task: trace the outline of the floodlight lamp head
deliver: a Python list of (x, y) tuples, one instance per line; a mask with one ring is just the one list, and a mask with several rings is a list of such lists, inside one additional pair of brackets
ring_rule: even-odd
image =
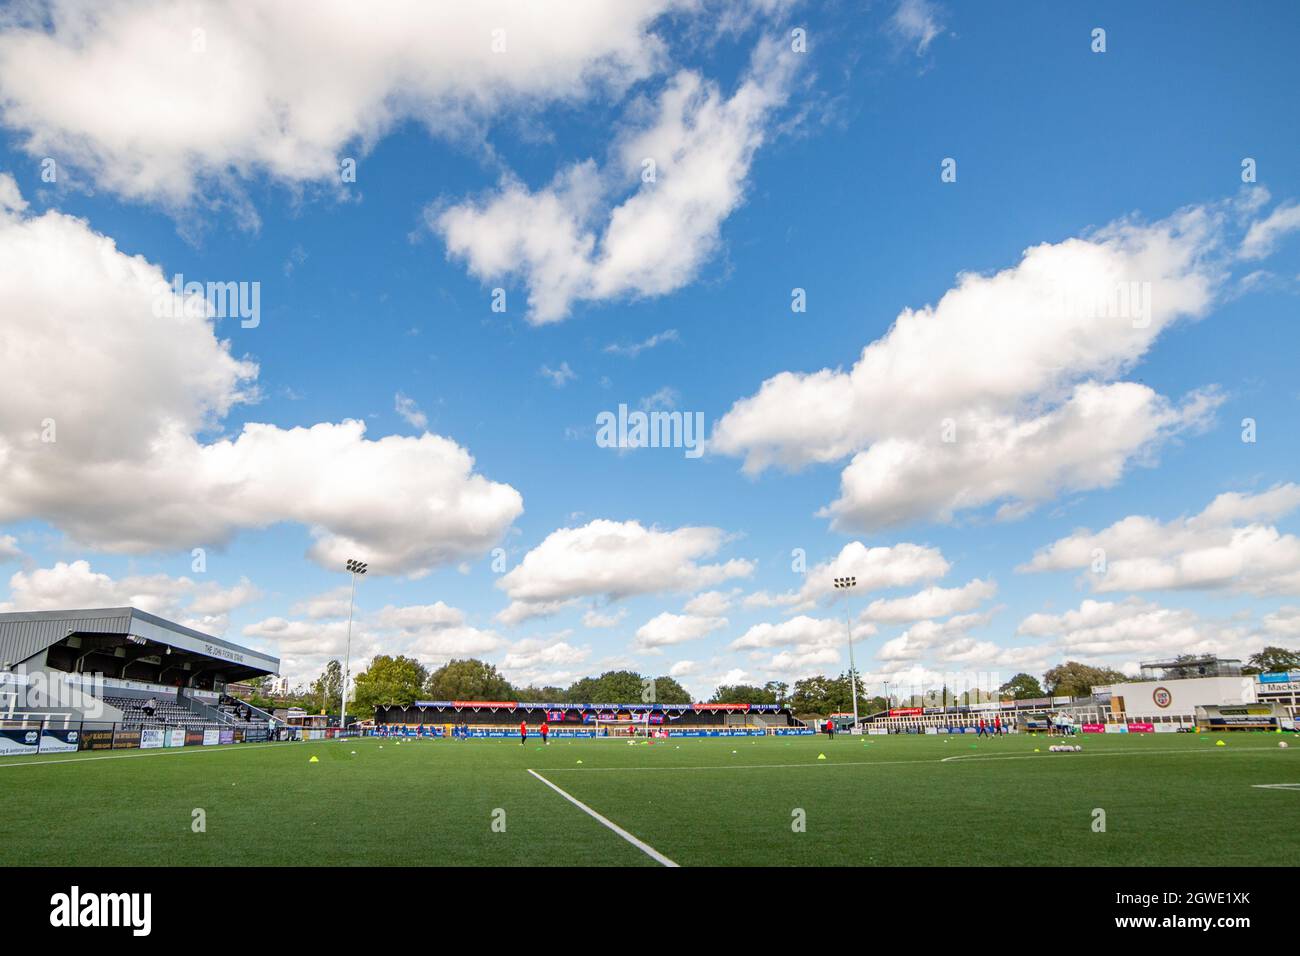
[(848, 589), (856, 586), (856, 576), (846, 576), (844, 577), (834, 577), (834, 587), (838, 589)]

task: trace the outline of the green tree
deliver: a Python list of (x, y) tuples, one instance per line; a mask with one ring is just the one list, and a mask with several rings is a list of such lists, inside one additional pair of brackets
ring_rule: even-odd
[(567, 699), (565, 689), (553, 686), (536, 687), (531, 685), (523, 688), (515, 688), (510, 698), (521, 702), (540, 703), (564, 703)]
[(689, 692), (675, 679), (669, 676), (660, 676), (653, 678), (653, 699), (647, 703), (674, 704), (688, 704), (694, 702)]
[(342, 668), (339, 660), (330, 660), (325, 669), (312, 684), (311, 690), (312, 711), (329, 711), (338, 707), (342, 686)]
[(1300, 669), (1300, 652), (1273, 646), (1268, 646), (1250, 656), (1247, 666), (1243, 668), (1243, 673), (1249, 674), (1278, 672), (1282, 672)]
[(740, 685), (720, 685), (716, 690), (710, 702), (721, 703), (771, 704), (777, 702), (775, 694), (767, 688), (742, 684)]
[(1050, 689), (1051, 696), (1067, 696), (1078, 697), (1090, 695), (1094, 687), (1128, 680), (1127, 675), (1113, 669), (1095, 667), (1072, 661), (1068, 661), (1047, 671), (1044, 677), (1044, 681)]
[(494, 665), (475, 659), (457, 659), (430, 673), (425, 684), (425, 692), (432, 700), (470, 700), (507, 701), (513, 699), (514, 690), (508, 681), (499, 673)]
[(788, 701), (790, 692), (790, 688), (787, 683), (780, 681), (769, 681), (764, 685), (764, 689), (772, 695), (774, 702), (784, 706)]
[[(819, 675), (796, 681), (788, 703), (797, 714), (813, 714), (823, 716), (833, 713), (850, 713), (853, 709), (853, 683), (846, 671), (834, 679)], [(857, 680), (857, 694), (861, 714), (861, 702), (866, 696), (866, 687), (859, 674)]]
[[(607, 671), (596, 677), (586, 677), (572, 684), (566, 693), (568, 702), (577, 703), (651, 703), (656, 701), (643, 700), (643, 693), (649, 693), (647, 681), (640, 673), (629, 671)], [(658, 688), (655, 686), (653, 696), (658, 697)]]
[(998, 692), (1004, 697), (1010, 697), (1017, 700), (1033, 699), (1045, 697), (1046, 693), (1037, 678), (1027, 673), (1018, 673), (1000, 687)]
[(350, 708), (358, 715), (373, 716), (376, 707), (381, 705), (408, 706), (422, 695), (427, 678), (427, 671), (417, 660), (403, 656), (379, 655), (373, 659), (366, 670), (356, 675)]
[(791, 705), (796, 714), (805, 714), (826, 715), (832, 711), (829, 702), (831, 695), (830, 682), (823, 674), (798, 680), (794, 684), (791, 696)]

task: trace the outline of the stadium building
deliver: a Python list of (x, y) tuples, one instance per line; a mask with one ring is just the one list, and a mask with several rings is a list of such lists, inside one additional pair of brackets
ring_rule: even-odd
[(1241, 661), (1207, 656), (1141, 663), (1137, 679), (1094, 688), (1091, 696), (992, 701), (966, 706), (896, 708), (869, 716), (864, 722), (866, 733), (902, 733), (955, 734), (977, 732), (980, 720), (990, 725), (996, 718), (1013, 732), (1058, 729), (1087, 733), (1157, 733), (1208, 730), (1293, 730), (1300, 715), (1300, 672), (1242, 675)]
[(417, 701), (406, 707), (388, 706), (377, 708), (374, 733), (390, 735), (425, 736), (451, 736), (457, 727), (468, 737), (517, 737), (520, 723), (528, 724), (532, 733), (544, 720), (556, 737), (756, 736), (810, 734), (814, 731), (792, 717), (789, 709), (777, 704), (721, 703), (650, 704), (548, 703), (486, 701)]
[(280, 660), (130, 607), (0, 614), (0, 754), (144, 746), (173, 746), (266, 740), (272, 725), (270, 715), (226, 694), (229, 683), (278, 673)]

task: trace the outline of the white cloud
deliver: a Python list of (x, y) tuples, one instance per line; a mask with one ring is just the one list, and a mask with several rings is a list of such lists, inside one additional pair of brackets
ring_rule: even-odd
[(1057, 615), (1039, 613), (1030, 615), (1021, 622), (1017, 633), (1032, 636), (1050, 636), (1057, 639), (1059, 649), (1067, 655), (1085, 655), (1089, 657), (1109, 657), (1118, 655), (1215, 654), (1238, 653), (1245, 633), (1240, 630), (1202, 621), (1191, 610), (1167, 608), (1134, 597), (1120, 602), (1101, 602), (1086, 598), (1077, 609)]
[(657, 333), (640, 342), (627, 345), (610, 344), (605, 346), (604, 352), (627, 357), (635, 358), (643, 351), (654, 348), (666, 342), (680, 342), (679, 334), (676, 329), (669, 329), (661, 333)]
[[(486, 282), (518, 275), (528, 287), (529, 320), (538, 324), (563, 320), (575, 302), (668, 294), (690, 281), (718, 245), (721, 223), (740, 205), (753, 156), (765, 139), (772, 114), (785, 101), (797, 58), (775, 40), (758, 45), (746, 75), (730, 98), (696, 72), (682, 70), (670, 79), (655, 103), (643, 102), (637, 109), (648, 121), (639, 128), (629, 128), (617, 139), (606, 169), (589, 159), (564, 168), (547, 187), (534, 191), (509, 176), (484, 199), (428, 210), (427, 222), (444, 239), (450, 257), (464, 260), (472, 274)], [(654, 181), (645, 182), (646, 159), (654, 162)]]
[(963, 586), (955, 588), (945, 588), (934, 586), (912, 595), (891, 599), (879, 599), (871, 603), (860, 615), (860, 619), (881, 623), (906, 623), (931, 618), (936, 618), (971, 610), (997, 593), (997, 585), (991, 581), (975, 579)]
[(464, 612), (441, 601), (428, 605), (386, 606), (373, 615), (374, 625), (387, 629), (416, 630), (435, 629), (461, 626), (465, 620)]
[(348, 615), (350, 603), (350, 586), (342, 585), (327, 592), (304, 599), (291, 606), (290, 613), (296, 617), (301, 616), (313, 621), (344, 618)]
[(1180, 589), (1220, 589), (1257, 595), (1300, 594), (1300, 539), (1265, 523), (1300, 509), (1300, 484), (1284, 484), (1258, 494), (1225, 493), (1216, 497), (1200, 514), (1164, 522), (1146, 516), (1129, 516), (1096, 533), (1082, 529), (1038, 551), (1031, 561), (1017, 570), (1036, 572), (1067, 570), (1087, 570), (1083, 577), (1098, 592)]
[(1292, 606), (1284, 606), (1264, 616), (1262, 624), (1264, 632), (1272, 638), (1285, 639), (1300, 639), (1300, 607)]
[(566, 360), (556, 370), (544, 365), (539, 370), (539, 374), (549, 379), (552, 385), (557, 388), (562, 388), (570, 381), (575, 380), (578, 376), (570, 367)]
[(0, 535), (0, 563), (11, 561), (21, 557), (23, 553), (21, 550), (15, 537), (11, 535)]
[(914, 624), (897, 637), (883, 643), (876, 656), (881, 661), (917, 660), (922, 658), (944, 660), (951, 654), (971, 650), (974, 645), (968, 642), (968, 631), (986, 625), (991, 618), (991, 611), (980, 614), (967, 614), (954, 616), (945, 621), (923, 620)]
[(57, 561), (52, 567), (17, 572), (9, 579), (10, 599), (0, 609), (10, 611), (132, 606), (199, 630), (219, 636), (227, 630), (229, 612), (262, 598), (261, 591), (245, 578), (229, 588), (214, 582), (200, 582), (188, 577), (174, 578), (165, 574), (131, 575), (116, 579), (105, 573), (93, 571), (87, 560), (77, 560), (72, 562)]
[(696, 662), (689, 660), (682, 660), (673, 664), (669, 669), (669, 676), (676, 678), (684, 677), (694, 673), (696, 666)]
[(427, 416), (413, 399), (398, 392), (395, 396), (395, 411), (411, 426), (419, 430), (424, 430), (428, 424)]
[(555, 635), (523, 639), (511, 645), (501, 663), (500, 670), (512, 683), (539, 686), (568, 684), (577, 678), (572, 668), (583, 663), (590, 655), (590, 647), (575, 647), (563, 639), (569, 635), (568, 630)]
[(0, 174), (0, 212), (21, 212), (27, 209), (28, 204), (23, 197), (14, 177), (10, 173), (4, 172)]
[(438, 627), (422, 631), (407, 647), (407, 652), (427, 664), (440, 665), (453, 658), (481, 657), (501, 649), (506, 643), (505, 639), (495, 632), (466, 625)]
[(1178, 405), (1141, 384), (1112, 381), (1141, 360), (1161, 332), (1179, 320), (1205, 315), (1223, 278), (1221, 238), (1232, 204), (1186, 209), (1151, 225), (1122, 220), (1085, 237), (1030, 247), (1016, 266), (992, 275), (964, 274), (936, 305), (901, 312), (886, 335), (865, 347), (852, 369), (781, 373), (765, 381), (757, 393), (735, 403), (714, 429), (710, 450), (744, 457), (746, 472), (851, 459), (841, 478), (841, 498), (822, 512), (840, 530), (869, 530), (922, 518), (946, 519), (962, 511), (998, 503), (1009, 516), (1063, 492), (1111, 485), (1131, 462), (1149, 460), (1155, 448), (1186, 429), (1202, 426), (1220, 399), (1212, 389), (1195, 393)]
[[(774, 595), (764, 592), (757, 592), (746, 597), (743, 603), (749, 608), (786, 606), (792, 611), (808, 610), (827, 599), (840, 598), (847, 594), (860, 595), (887, 588), (911, 586), (923, 581), (941, 578), (948, 572), (950, 565), (938, 549), (904, 542), (889, 546), (868, 547), (861, 542), (856, 541), (846, 544), (835, 558), (818, 564), (805, 572), (799, 590)], [(852, 591), (842, 592), (834, 590), (833, 578), (855, 576), (858, 582)]]
[(1265, 258), (1271, 254), (1279, 240), (1285, 236), (1300, 229), (1300, 204), (1291, 202), (1279, 205), (1266, 217), (1251, 224), (1242, 242), (1239, 254), (1243, 259), (1252, 260)]
[(604, 613), (593, 608), (584, 613), (582, 620), (583, 625), (588, 628), (597, 629), (611, 628), (617, 626), (626, 616), (628, 612), (625, 606), (612, 613)]
[(580, 527), (555, 530), (525, 555), (521, 562), (496, 582), (513, 603), (498, 617), (506, 623), (554, 612), (577, 598), (601, 597), (610, 602), (632, 595), (693, 590), (752, 573), (753, 562), (737, 559), (706, 565), (700, 561), (716, 554), (726, 541), (722, 530), (709, 527), (684, 527), (670, 532), (646, 527), (635, 521), (620, 522), (598, 519)]
[(686, 603), (684, 610), (686, 614), (708, 617), (719, 617), (729, 610), (736, 594), (740, 593), (740, 588), (726, 592), (715, 590), (702, 592), (694, 596)]
[[(805, 615), (799, 615), (775, 624), (765, 622), (752, 626), (740, 637), (731, 642), (730, 647), (735, 650), (770, 648), (785, 646), (805, 646), (846, 645), (847, 639), (846, 624), (841, 620), (813, 618)], [(854, 639), (865, 638), (875, 633), (875, 626), (859, 624), (853, 628)]]
[[(431, 3), (426, 0), (388, 0), (378, 5), (339, 0), (316, 0), (307, 12), (296, 3), (245, 4), (232, 0), (105, 0), (96, 4), (53, 0), (45, 5), (11, 7), (0, 26), (0, 116), (31, 155), (65, 157), (90, 172), (101, 186), (126, 196), (183, 205), (205, 192), (236, 188), (238, 180), (265, 176), (287, 184), (337, 182), (341, 157), (364, 155), (384, 134), (411, 119), (437, 134), (464, 135), (513, 107), (528, 109), (553, 101), (579, 102), (606, 91), (616, 93), (658, 71), (667, 59), (663, 41), (651, 31), (658, 16), (708, 7), (693, 0), (568, 0), (561, 4), (539, 4), (522, 0), (480, 0), (474, 3)], [(494, 30), (504, 30), (505, 52), (493, 53)]]
[(1037, 504), (1067, 492), (1114, 486), (1130, 463), (1149, 460), (1151, 450), (1179, 434), (1206, 426), (1222, 399), (1215, 390), (1195, 393), (1179, 406), (1169, 402), (1144, 385), (1129, 383), (1101, 385), (1081, 384), (1063, 404), (1036, 418), (1017, 420), (1010, 415), (972, 423), (971, 435), (950, 444), (922, 440), (887, 439), (854, 456), (841, 475), (840, 497), (817, 514), (831, 518), (832, 527), (845, 532), (864, 531), (926, 519), (950, 521), (957, 512), (999, 502), (998, 518), (1018, 518)]
[(900, 0), (888, 23), (889, 29), (905, 43), (915, 48), (915, 52), (918, 56), (924, 54), (933, 40), (943, 31), (943, 25), (940, 20), (940, 9), (938, 5), (927, 0)]
[(728, 625), (727, 618), (698, 616), (689, 614), (684, 615), (662, 612), (636, 630), (633, 650), (651, 650), (699, 639)]
[[(0, 379), (6, 383), (6, 400), (0, 406), (0, 454), (7, 478), (0, 486), (0, 522), (43, 519), (90, 548), (127, 553), (223, 545), (239, 532), (291, 521), (309, 528), (315, 541), (308, 554), (326, 567), (340, 567), (347, 557), (365, 556), (376, 573), (413, 573), (484, 553), (523, 510), (518, 491), (474, 473), (471, 454), (452, 440), (435, 435), (367, 439), (360, 420), (284, 429), (271, 424), (247, 423), (236, 436), (202, 440), (238, 404), (255, 400), (257, 365), (231, 356), (229, 344), (218, 339), (205, 302), (173, 299), (160, 267), (125, 254), (79, 219), (51, 211), (36, 217), (0, 213), (0, 311), (7, 315), (36, 315), (41, 321), (9, 323), (0, 357)], [(178, 317), (157, 317), (159, 306), (168, 306)]]

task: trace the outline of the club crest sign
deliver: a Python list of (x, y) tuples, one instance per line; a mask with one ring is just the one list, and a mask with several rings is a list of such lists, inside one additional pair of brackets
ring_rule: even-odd
[(1156, 688), (1153, 692), (1153, 700), (1156, 705), (1161, 708), (1165, 708), (1169, 707), (1172, 701), (1172, 694), (1168, 689), (1162, 686)]

